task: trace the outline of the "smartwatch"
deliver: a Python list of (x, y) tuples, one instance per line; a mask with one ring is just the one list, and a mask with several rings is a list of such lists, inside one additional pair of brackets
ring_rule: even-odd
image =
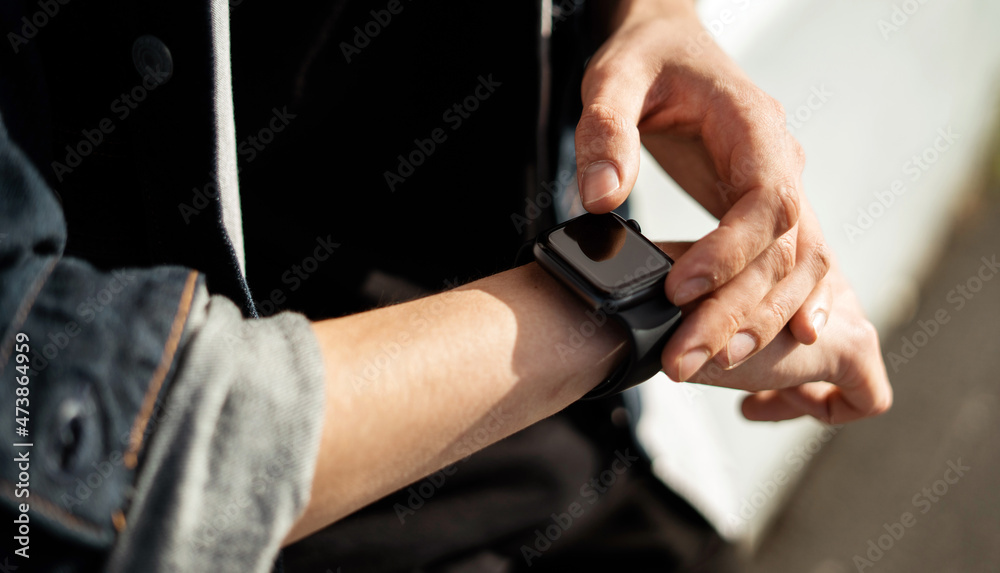
[(662, 350), (681, 320), (681, 310), (668, 301), (665, 292), (665, 281), (674, 262), (642, 234), (639, 225), (633, 220), (626, 221), (616, 213), (600, 214), (586, 214), (553, 227), (539, 234), (533, 243), (532, 252), (538, 264), (591, 308), (590, 317), (596, 329), (602, 324), (601, 315), (618, 322), (629, 337), (630, 351), (628, 358), (618, 366), (611, 376), (586, 395), (584, 399), (602, 398), (628, 389), (650, 378), (660, 371)]

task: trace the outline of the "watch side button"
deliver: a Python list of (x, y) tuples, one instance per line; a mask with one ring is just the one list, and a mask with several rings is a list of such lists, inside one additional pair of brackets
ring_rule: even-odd
[(641, 228), (639, 224), (636, 220), (632, 219), (627, 220), (627, 224), (633, 228), (636, 232), (641, 233)]

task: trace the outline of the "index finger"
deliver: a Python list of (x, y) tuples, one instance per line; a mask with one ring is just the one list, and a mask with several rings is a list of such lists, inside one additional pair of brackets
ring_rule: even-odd
[(737, 388), (755, 392), (744, 400), (743, 413), (748, 419), (758, 421), (778, 421), (809, 415), (828, 424), (844, 423), (882, 414), (891, 407), (893, 394), (881, 353), (876, 330), (864, 319), (843, 320), (843, 314), (850, 314), (849, 309), (843, 309), (831, 323), (831, 336), (826, 336), (814, 345), (801, 345), (786, 329), (770, 344), (737, 368), (728, 371), (711, 361), (691, 379), (696, 383)]
[[(797, 223), (800, 211), (800, 177), (804, 159), (800, 146), (785, 132), (784, 136), (769, 135), (770, 129), (756, 128), (748, 143), (737, 146), (737, 167), (719, 171), (729, 182), (718, 185), (733, 203), (721, 219), (718, 228), (697, 242), (686, 255), (677, 261), (667, 281), (666, 287), (668, 296), (674, 304), (683, 305), (721, 286), (738, 274), (777, 239)], [(722, 153), (722, 149), (714, 149), (713, 156)], [(743, 187), (733, 186), (732, 182), (743, 183)]]

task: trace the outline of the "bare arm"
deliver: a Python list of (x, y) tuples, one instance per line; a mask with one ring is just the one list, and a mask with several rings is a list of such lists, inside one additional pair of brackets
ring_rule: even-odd
[[(624, 337), (611, 325), (592, 329), (584, 324), (597, 322), (586, 316), (584, 307), (534, 263), (435, 296), (351, 316), (313, 323), (322, 350), (327, 374), (326, 416), (309, 506), (285, 540), (291, 543), (414, 481), (470, 454), (469, 442), (482, 448), (567, 407), (606, 377), (625, 353)], [(487, 444), (468, 439), (492, 417), (499, 415), (505, 423), (492, 425)]]
[[(326, 414), (308, 507), (284, 540), (287, 545), (413, 482), (568, 406), (605, 378), (625, 355), (624, 335), (604, 317), (587, 310), (534, 263), (434, 296), (400, 305), (313, 324), (326, 368)], [(892, 394), (881, 358), (877, 336), (843, 277), (836, 270), (823, 279), (830, 283), (833, 304), (827, 335), (809, 346), (796, 340), (788, 327), (765, 349), (734, 369), (724, 370), (716, 366), (698, 373), (693, 382), (755, 391), (744, 403), (744, 415), (753, 420), (781, 420), (809, 414), (826, 423), (842, 423), (880, 414), (888, 409)], [(690, 244), (661, 244), (668, 253), (681, 256)], [(697, 311), (692, 304), (684, 312)]]

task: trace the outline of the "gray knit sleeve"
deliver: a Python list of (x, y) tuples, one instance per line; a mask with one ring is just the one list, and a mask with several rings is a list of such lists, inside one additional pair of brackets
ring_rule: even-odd
[(324, 403), (324, 370), (318, 344), (305, 316), (288, 312), (257, 320), (245, 320), (231, 300), (208, 294), (202, 285), (196, 294), (182, 342), (175, 381), (156, 416), (125, 522), (107, 564), (108, 572), (209, 571), (269, 572), (284, 537), (308, 502), (323, 421)]

